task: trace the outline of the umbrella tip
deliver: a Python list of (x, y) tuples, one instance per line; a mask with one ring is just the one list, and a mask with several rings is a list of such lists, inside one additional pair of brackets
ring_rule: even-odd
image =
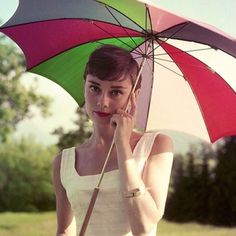
[(149, 59), (150, 59), (150, 56), (148, 54), (144, 53), (143, 52), (141, 56), (144, 58)]

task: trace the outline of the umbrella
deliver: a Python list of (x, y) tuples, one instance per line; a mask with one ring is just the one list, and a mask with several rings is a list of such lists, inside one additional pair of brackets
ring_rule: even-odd
[[(235, 81), (227, 81), (203, 59), (203, 61), (199, 60), (193, 53), (201, 53), (216, 58), (224, 52), (232, 57), (236, 57), (236, 44), (234, 39), (214, 27), (175, 15), (160, 8), (135, 0), (124, 1), (104, 0), (99, 1), (91, 0), (78, 0), (65, 1), (61, 0), (41, 1), (26, 1), (20, 0), (18, 8), (12, 18), (1, 27), (0, 31), (12, 38), (22, 49), (26, 58), (27, 70), (44, 76), (63, 87), (77, 102), (81, 107), (84, 103), (83, 90), (83, 74), (84, 68), (90, 54), (94, 49), (102, 44), (113, 44), (124, 48), (132, 52), (140, 64), (144, 54), (147, 54), (147, 42), (151, 42), (151, 49), (148, 55), (148, 59), (142, 72), (144, 80), (142, 84), (143, 88), (138, 100), (137, 127), (146, 130), (157, 129), (161, 130), (165, 129), (181, 131), (195, 135), (209, 141), (213, 142), (222, 137), (236, 134), (236, 110)], [(161, 76), (165, 67), (171, 72), (167, 75)]]
[[(236, 134), (236, 93), (235, 78), (226, 78), (217, 72), (218, 67), (207, 63), (211, 59), (221, 58), (221, 66), (227, 59), (234, 62), (236, 55), (236, 40), (223, 32), (209, 25), (185, 18), (174, 14), (150, 4), (135, 0), (102, 0), (98, 1), (92, 0), (72, 0), (68, 1), (60, 0), (41, 1), (33, 0), (28, 1), (20, 0), (18, 8), (13, 16), (0, 30), (14, 40), (22, 49), (26, 58), (27, 70), (44, 76), (63, 87), (77, 102), (81, 107), (84, 103), (83, 90), (83, 72), (90, 53), (96, 48), (103, 44), (113, 44), (129, 50), (142, 66), (142, 90), (138, 99), (137, 124), (138, 128), (146, 130), (157, 129), (168, 129), (186, 132), (214, 142), (222, 137)], [(162, 74), (165, 69), (168, 73)]]

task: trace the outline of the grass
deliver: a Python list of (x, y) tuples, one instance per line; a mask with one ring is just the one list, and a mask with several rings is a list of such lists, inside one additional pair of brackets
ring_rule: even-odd
[(218, 227), (207, 225), (202, 225), (195, 223), (182, 223), (184, 224), (168, 222), (163, 220), (159, 223), (158, 230), (158, 236), (235, 236), (236, 234), (236, 228), (232, 228)]
[[(10, 236), (14, 235), (21, 236), (50, 236), (55, 235), (56, 221), (56, 217), (55, 212), (48, 212), (44, 213), (0, 213), (0, 236)], [(172, 223), (162, 220), (158, 226), (158, 236), (236, 236), (236, 228), (228, 228), (209, 226), (208, 225), (204, 226), (196, 223), (186, 223), (182, 224)]]
[(55, 235), (56, 219), (56, 217), (55, 212), (49, 212), (45, 213), (1, 213), (0, 216), (0, 235), (3, 236), (17, 235), (18, 236), (50, 236)]

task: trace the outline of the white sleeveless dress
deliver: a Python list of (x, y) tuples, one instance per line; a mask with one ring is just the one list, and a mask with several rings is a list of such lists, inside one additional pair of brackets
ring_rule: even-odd
[[(120, 187), (119, 170), (116, 169), (105, 173), (102, 182), (98, 196), (86, 232), (85, 236), (132, 236), (130, 227), (122, 197), (122, 193)], [(97, 184), (99, 175), (80, 176), (75, 169), (75, 148), (73, 147), (68, 149), (63, 150), (62, 155), (60, 173), (62, 185), (65, 189), (74, 213), (74, 217), (76, 224), (77, 236), (79, 235), (79, 232), (89, 204), (94, 188)], [(142, 175), (145, 164), (150, 153), (155, 139), (158, 133), (145, 133), (137, 143), (133, 151), (133, 156), (137, 164), (137, 169), (139, 174)], [(155, 226), (149, 236), (156, 236), (156, 228)]]

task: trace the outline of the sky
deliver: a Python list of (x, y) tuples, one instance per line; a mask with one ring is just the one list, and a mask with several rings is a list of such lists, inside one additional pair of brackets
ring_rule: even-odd
[[(73, 127), (73, 119), (75, 119), (75, 110), (77, 106), (74, 100), (62, 89), (49, 80), (26, 72), (22, 77), (23, 83), (28, 87), (33, 81), (32, 77), (37, 77), (38, 85), (38, 91), (43, 94), (49, 95), (54, 97), (54, 101), (51, 107), (52, 116), (44, 120), (40, 115), (36, 109), (34, 112), (36, 116), (32, 119), (23, 121), (19, 125), (15, 137), (27, 136), (30, 135), (34, 136), (36, 140), (46, 145), (55, 143), (57, 139), (56, 137), (49, 134), (57, 127), (62, 126), (66, 129)], [(198, 20), (215, 26), (236, 38), (235, 15), (236, 1), (232, 0), (177, 0), (151, 0), (152, 3), (176, 14)], [(4, 23), (9, 19), (16, 9), (19, 0), (0, 0), (0, 21)], [(182, 135), (178, 141), (178, 145), (182, 146), (186, 145), (186, 140), (182, 140)]]

